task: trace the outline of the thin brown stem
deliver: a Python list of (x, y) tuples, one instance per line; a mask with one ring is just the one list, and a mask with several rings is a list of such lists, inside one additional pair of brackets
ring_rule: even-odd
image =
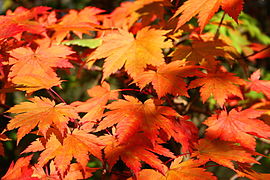
[(67, 104), (63, 98), (55, 91), (51, 88), (48, 90), (50, 91), (60, 99), (63, 103)]
[(270, 45), (269, 45), (264, 48), (249, 55), (245, 56), (243, 56), (235, 59), (245, 59), (249, 57), (253, 56), (266, 50), (270, 48)]
[(12, 119), (12, 117), (4, 114), (2, 116), (9, 119)]
[(50, 98), (53, 98), (53, 100), (56, 100), (56, 98), (53, 93), (49, 90), (47, 89), (48, 94), (52, 97)]
[(218, 39), (218, 38), (220, 34), (220, 28), (224, 20), (226, 14), (225, 13), (224, 11), (223, 14), (217, 29), (215, 35), (214, 39)]

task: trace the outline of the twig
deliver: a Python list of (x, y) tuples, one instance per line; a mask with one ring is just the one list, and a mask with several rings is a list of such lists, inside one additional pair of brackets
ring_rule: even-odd
[(264, 48), (251, 54), (246, 56), (242, 56), (238, 58), (235, 59), (246, 59), (247, 58), (255, 55), (266, 50), (270, 48), (270, 45), (269, 45)]
[(218, 38), (220, 34), (220, 28), (222, 24), (226, 14), (225, 15), (225, 11), (224, 11), (221, 19), (216, 32), (215, 35), (214, 39), (218, 39)]
[(52, 100), (56, 100), (56, 98), (53, 93), (49, 90), (47, 89), (48, 94), (54, 99)]
[(51, 88), (48, 90), (50, 91), (60, 99), (63, 103), (67, 104), (63, 98), (56, 92)]
[(258, 138), (259, 140), (265, 143), (270, 144), (270, 140), (268, 139), (262, 138)]
[(12, 119), (12, 117), (4, 114), (2, 116), (9, 119)]

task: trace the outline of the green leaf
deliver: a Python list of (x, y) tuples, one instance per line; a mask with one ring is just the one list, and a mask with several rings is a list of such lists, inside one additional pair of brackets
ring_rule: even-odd
[(263, 93), (259, 93), (254, 91), (251, 91), (247, 93), (246, 92), (245, 96), (250, 98), (253, 99), (263, 99), (264, 97)]
[(78, 39), (66, 41), (62, 42), (62, 44), (70, 46), (71, 45), (75, 45), (83, 47), (87, 47), (92, 49), (96, 48), (101, 45), (102, 41), (100, 38), (96, 38), (94, 39)]

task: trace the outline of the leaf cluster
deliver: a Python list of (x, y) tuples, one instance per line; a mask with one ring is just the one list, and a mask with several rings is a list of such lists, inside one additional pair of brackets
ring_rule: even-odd
[[(33, 134), (35, 138), (33, 142), (28, 141), (25, 149), (19, 152), (18, 161), (12, 163), (1, 179), (81, 179), (94, 178), (96, 173), (100, 172), (99, 178), (120, 179), (147, 179), (151, 180), (180, 179), (186, 180), (219, 179), (209, 168), (211, 163), (215, 166), (227, 168), (233, 172), (235, 177), (245, 177), (251, 179), (267, 179), (269, 174), (257, 172), (251, 168), (255, 164), (260, 164), (257, 159), (266, 156), (255, 149), (258, 142), (269, 143), (270, 134), (269, 117), (270, 82), (261, 78), (261, 71), (256, 69), (254, 65), (258, 59), (269, 57), (269, 46), (264, 38), (257, 40), (263, 43), (251, 44), (245, 35), (238, 32), (237, 28), (247, 22), (237, 19), (244, 6), (244, 0), (187, 0), (178, 8), (178, 1), (160, 0), (139, 0), (124, 2), (110, 13), (95, 7), (86, 7), (81, 10), (71, 10), (64, 12), (41, 6), (28, 9), (21, 7), (0, 16), (0, 75), (2, 86), (0, 93), (0, 103), (5, 108), (2, 114), (10, 119), (0, 135), (0, 155), (5, 156), (3, 142), (11, 140), (5, 135), (16, 129), (16, 140), (18, 148), (27, 135)], [(67, 96), (62, 96), (69, 81), (78, 81), (93, 78), (84, 76), (82, 72), (92, 72), (98, 74), (94, 78), (96, 83), (86, 91), (87, 99), (77, 99), (71, 103)], [(19, 92), (25, 92), (26, 100), (7, 108), (7, 94)], [(251, 98), (250, 93), (254, 91), (263, 95), (258, 98)], [(211, 19), (221, 9), (223, 13), (217, 24), (218, 15)], [(197, 19), (198, 25), (188, 22), (192, 19)], [(101, 166), (95, 167), (90, 165), (98, 161)], [(246, 39), (245, 43), (236, 40), (241, 38)], [(256, 34), (264, 34), (255, 28)]]

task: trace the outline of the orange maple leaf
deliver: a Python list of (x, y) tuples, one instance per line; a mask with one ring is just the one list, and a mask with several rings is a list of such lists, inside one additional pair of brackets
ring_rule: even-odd
[(135, 77), (145, 70), (143, 69), (146, 68), (147, 64), (157, 66), (165, 63), (164, 56), (162, 52), (162, 48), (168, 48), (172, 45), (171, 41), (165, 41), (166, 37), (164, 35), (170, 31), (163, 30), (151, 29), (149, 27), (145, 27), (138, 32), (135, 39), (132, 34), (127, 31), (122, 30), (109, 34), (103, 38), (103, 44), (97, 48), (94, 53), (90, 56), (88, 60), (91, 60), (105, 58), (104, 68), (103, 75), (103, 80), (111, 74), (116, 72), (116, 71), (124, 66), (127, 72), (133, 77)]
[(193, 17), (198, 14), (198, 19), (201, 32), (212, 17), (218, 10), (221, 6), (224, 11), (228, 14), (229, 14), (236, 22), (239, 15), (243, 8), (243, 5), (244, 1), (242, 0), (188, 0), (181, 6), (179, 8), (174, 15), (173, 18), (181, 14), (176, 29), (180, 28), (183, 25), (187, 22)]
[[(209, 180), (215, 180), (218, 179), (214, 176), (213, 176), (211, 172), (206, 172), (206, 169), (201, 168), (197, 167), (201, 165), (202, 164), (192, 159), (186, 160), (188, 161), (181, 162), (183, 159), (183, 157), (177, 157), (172, 163), (169, 169), (168, 168), (165, 175), (164, 175), (152, 169), (144, 169), (140, 171), (137, 179), (140, 180), (151, 180), (155, 179), (162, 180)], [(131, 178), (127, 179), (131, 180)]]
[(270, 126), (266, 124), (262, 121), (256, 118), (261, 116), (266, 111), (260, 111), (256, 110), (249, 108), (251, 109), (246, 109), (242, 111), (236, 111), (236, 109), (232, 109), (229, 113), (225, 110), (221, 112), (221, 113), (217, 115), (213, 115), (207, 119), (204, 123), (209, 126), (206, 130), (206, 136), (212, 139), (219, 138), (226, 141), (230, 141), (240, 143), (242, 146), (252, 150), (254, 150), (256, 145), (255, 139), (253, 135), (260, 137), (269, 138), (270, 136)]
[(124, 143), (120, 143), (115, 136), (108, 135), (100, 137), (106, 145), (105, 150), (104, 148), (105, 158), (109, 165), (110, 170), (111, 170), (114, 164), (121, 158), (122, 161), (137, 175), (141, 168), (141, 161), (143, 161), (148, 164), (162, 173), (164, 173), (166, 168), (166, 166), (161, 163), (163, 162), (157, 158), (159, 157), (152, 152), (154, 152), (170, 157), (174, 157), (174, 156), (170, 151), (168, 154), (168, 149), (164, 148), (163, 147), (159, 145), (158, 150), (154, 151), (156, 150), (153, 148), (149, 148), (145, 143), (144, 137), (139, 134), (135, 135), (137, 136), (134, 136)]
[(26, 93), (31, 93), (38, 90), (43, 89), (49, 89), (54, 86), (60, 86), (61, 88), (60, 83), (62, 82), (59, 77), (54, 76), (52, 77), (33, 74), (32, 74), (30, 75), (26, 75), (16, 76), (16, 77), (12, 79), (12, 81), (14, 84), (18, 84), (15, 88), (18, 90), (22, 91), (26, 91)]
[[(92, 172), (96, 171), (96, 169), (94, 170), (88, 167), (85, 168), (85, 172), (81, 165), (77, 163), (72, 163), (64, 176), (63, 180), (85, 179), (92, 176)], [(45, 172), (43, 168), (43, 167), (36, 165), (32, 167), (33, 171), (33, 173), (31, 177), (41, 179), (41, 180), (46, 179), (55, 180), (59, 180), (59, 174), (54, 161), (52, 160), (49, 165), (49, 171), (48, 171), (47, 167)]]
[(49, 165), (49, 172), (46, 170), (45, 172), (44, 169), (41, 167), (36, 165), (32, 167), (33, 171), (32, 177), (34, 177), (40, 179), (50, 179), (55, 180), (59, 179), (59, 175), (56, 173), (58, 173), (54, 164), (54, 161), (51, 161)]
[(182, 61), (175, 61), (168, 64), (166, 64), (159, 66), (156, 72), (154, 71), (150, 71), (144, 72), (137, 76), (136, 76), (134, 81), (133, 82), (138, 84), (141, 89), (145, 87), (147, 84), (151, 83), (156, 91), (159, 98), (166, 95), (167, 93), (169, 94), (176, 95), (180, 95), (189, 97), (188, 93), (187, 92), (187, 85), (184, 80), (184, 77), (201, 76), (203, 73), (198, 70), (199, 66), (188, 66)]
[(231, 55), (230, 55), (232, 47), (231, 47), (222, 41), (220, 40), (211, 40), (207, 39), (203, 40), (197, 38), (193, 40), (191, 45), (190, 46), (182, 45), (178, 45), (175, 50), (170, 56), (172, 56), (174, 61), (175, 60), (180, 60), (185, 59), (186, 62), (187, 60), (187, 64), (195, 65), (198, 64), (208, 67), (212, 65), (213, 66), (217, 65), (215, 61), (218, 56), (225, 57), (229, 58), (227, 59), (232, 59)]
[(256, 91), (257, 92), (261, 92), (266, 95), (267, 98), (270, 99), (270, 81), (264, 80), (259, 80), (260, 78), (260, 70), (258, 70), (254, 72), (249, 79), (252, 82), (247, 82), (247, 87), (251, 89), (250, 90)]
[(32, 102), (24, 102), (9, 109), (7, 112), (14, 113), (18, 114), (9, 122), (6, 129), (11, 130), (17, 128), (19, 128), (17, 135), (17, 142), (19, 142), (23, 136), (24, 136), (37, 126), (38, 126), (40, 132), (45, 136), (47, 131), (49, 127), (53, 124), (60, 130), (63, 136), (64, 131), (68, 128), (67, 124), (71, 117), (73, 119), (78, 119), (79, 117), (76, 112), (74, 107), (62, 103), (55, 106), (55, 102), (43, 97), (35, 97), (29, 100)]
[(132, 1), (121, 2), (120, 7), (115, 8), (113, 12), (106, 16), (103, 22), (104, 22), (105, 26), (113, 27), (117, 27), (123, 29), (130, 29), (139, 18), (140, 20), (140, 24), (142, 24), (142, 27), (146, 26), (157, 19), (159, 20), (158, 23), (164, 22), (165, 7), (171, 6), (171, 3), (167, 0), (137, 0), (137, 1), (130, 2)]
[(202, 139), (199, 142), (196, 146), (197, 151), (193, 152), (191, 156), (194, 157), (198, 158), (198, 161), (203, 164), (209, 161), (213, 161), (219, 164), (235, 170), (235, 169), (234, 165), (232, 161), (234, 161), (242, 163), (259, 163), (251, 156), (254, 155), (246, 151), (243, 147), (235, 145), (234, 143), (230, 142), (216, 140)]
[(125, 143), (128, 139), (139, 131), (149, 138), (152, 142), (156, 139), (159, 132), (158, 130), (162, 128), (165, 132), (169, 134), (173, 134), (172, 129), (172, 123), (170, 119), (164, 116), (172, 116), (181, 116), (171, 108), (163, 106), (159, 106), (159, 107), (155, 105), (152, 99), (147, 100), (146, 102), (142, 103), (135, 98), (131, 96), (125, 96), (126, 100), (122, 100), (114, 101), (106, 107), (111, 110), (103, 115), (107, 116), (99, 123), (97, 130), (98, 131), (102, 130), (117, 124), (116, 130), (116, 134), (119, 138), (119, 143)]
[(23, 157), (19, 158), (16, 162), (17, 163), (12, 162), (8, 170), (5, 175), (0, 179), (4, 180), (9, 180), (22, 179), (26, 179), (39, 180), (36, 178), (31, 178), (33, 171), (30, 167), (30, 161), (33, 155), (29, 155), (31, 156)]
[(243, 97), (241, 92), (238, 86), (235, 85), (244, 85), (245, 83), (246, 82), (238, 77), (232, 75), (234, 75), (233, 73), (225, 72), (219, 71), (221, 72), (208, 72), (204, 77), (194, 80), (190, 83), (189, 88), (194, 88), (200, 86), (202, 86), (200, 90), (202, 101), (204, 102), (212, 95), (219, 105), (222, 106), (225, 102), (225, 101), (229, 96), (230, 95), (235, 95), (241, 98), (242, 99)]
[(42, 151), (46, 148), (45, 147), (40, 140), (41, 139), (38, 139), (34, 141), (28, 146), (27, 147), (22, 153), (21, 151), (21, 154), (26, 153), (33, 152)]
[(71, 105), (76, 107), (76, 111), (79, 112), (88, 112), (83, 117), (79, 123), (83, 123), (83, 129), (91, 129), (93, 125), (94, 125), (96, 121), (102, 118), (104, 110), (105, 110), (105, 106), (109, 100), (117, 99), (118, 98), (118, 94), (117, 90), (110, 90), (110, 85), (106, 82), (104, 81), (101, 86), (95, 86), (93, 87), (87, 91), (88, 95), (93, 98), (91, 98), (85, 102), (83, 102), (77, 101), (72, 103)]
[[(42, 43), (35, 51), (27, 47), (21, 47), (10, 51), (11, 58), (9, 60), (9, 64), (12, 65), (10, 70), (9, 77), (13, 83), (20, 85), (30, 86), (28, 91), (32, 91), (39, 89), (44, 88), (48, 89), (55, 85), (59, 85), (61, 81), (59, 79), (53, 68), (58, 67), (62, 68), (67, 67), (69, 68), (73, 66), (67, 61), (67, 56), (73, 53), (70, 48), (62, 45), (58, 45), (54, 44), (50, 46), (46, 43)], [(34, 88), (31, 90), (31, 86)]]
[(270, 101), (261, 101), (263, 102), (259, 102), (255, 104), (252, 106), (250, 107), (257, 110), (265, 111), (264, 112), (264, 113), (261, 117), (262, 121), (263, 119), (265, 123), (269, 125), (270, 125), (269, 121), (270, 119)]
[(126, 100), (122, 100), (114, 101), (106, 107), (112, 111), (105, 112), (104, 116), (106, 116), (99, 124), (96, 131), (102, 130), (117, 124), (116, 129), (116, 135), (118, 138), (120, 144), (125, 142), (138, 133), (146, 137), (145, 142), (154, 145), (161, 130), (168, 136), (168, 140), (172, 137), (183, 146), (183, 151), (187, 151), (192, 149), (193, 143), (197, 141), (197, 132), (196, 128), (193, 124), (186, 121), (188, 119), (185, 117), (181, 117), (176, 111), (169, 107), (163, 106), (156, 106), (152, 98), (142, 103), (135, 98), (130, 96), (125, 96)]
[(79, 11), (74, 10), (70, 10), (68, 14), (63, 17), (58, 24), (51, 25), (47, 26), (55, 31), (52, 38), (57, 40), (55, 41), (57, 42), (61, 42), (71, 31), (81, 38), (83, 33), (88, 34), (92, 30), (97, 30), (96, 27), (99, 27), (99, 23), (97, 17), (98, 14), (105, 11), (98, 8), (92, 7), (87, 7), (82, 10), (78, 12)]
[(248, 169), (250, 170), (246, 170), (243, 172), (238, 172), (238, 173), (240, 177), (246, 177), (252, 180), (266, 180), (270, 178), (270, 174), (268, 173), (260, 173), (253, 170)]
[(54, 134), (51, 134), (50, 138), (46, 144), (46, 149), (40, 154), (40, 158), (38, 160), (38, 165), (42, 167), (51, 159), (55, 158), (54, 160), (55, 164), (59, 171), (62, 176), (66, 171), (73, 157), (76, 158), (77, 162), (81, 164), (85, 169), (89, 160), (89, 156), (88, 152), (92, 154), (97, 158), (102, 159), (101, 149), (105, 145), (95, 135), (87, 133), (86, 131), (75, 129), (71, 134), (67, 134), (67, 137), (63, 139), (63, 146)]

